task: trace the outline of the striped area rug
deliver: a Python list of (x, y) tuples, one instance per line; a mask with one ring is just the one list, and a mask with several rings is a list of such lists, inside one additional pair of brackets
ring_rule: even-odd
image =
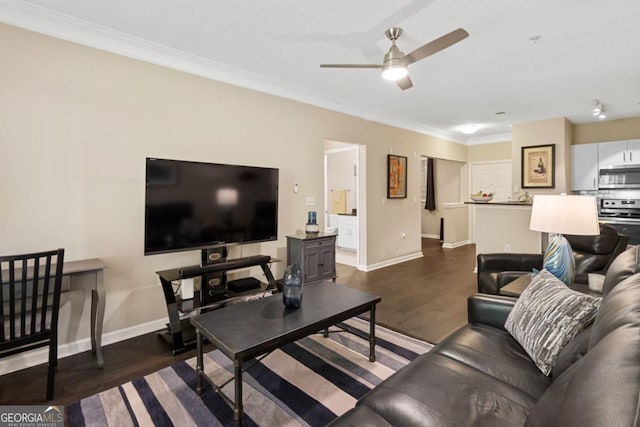
[[(376, 326), (376, 363), (368, 362), (368, 341), (348, 332), (331, 333), (328, 339), (318, 335), (312, 335), (273, 352), (245, 372), (243, 386), (244, 426), (323, 426), (350, 409), (369, 390), (422, 353), (428, 352), (433, 346), (382, 327)], [(194, 358), (84, 399), (68, 406), (69, 425), (77, 426), (233, 426), (233, 409), (208, 384), (201, 396), (196, 393), (196, 362)], [(233, 362), (216, 349), (204, 356), (204, 368), (207, 375), (218, 385), (233, 377)], [(368, 333), (369, 322), (355, 317), (345, 322), (348, 326)], [(234, 399), (234, 387), (232, 381), (222, 389), (227, 396)]]

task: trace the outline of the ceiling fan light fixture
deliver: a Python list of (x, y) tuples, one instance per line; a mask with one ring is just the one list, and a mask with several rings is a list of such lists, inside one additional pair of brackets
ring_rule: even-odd
[(424, 59), (461, 41), (470, 35), (464, 29), (459, 28), (429, 42), (419, 47), (406, 55), (397, 47), (396, 41), (402, 33), (402, 29), (398, 27), (393, 27), (385, 30), (385, 35), (391, 42), (391, 46), (385, 55), (382, 64), (319, 64), (323, 68), (346, 68), (365, 69), (370, 68), (381, 69), (383, 78), (387, 80), (394, 81), (399, 88), (404, 91), (413, 87), (412, 81), (408, 74), (408, 66), (416, 62)]
[(458, 130), (464, 134), (469, 135), (473, 134), (478, 131), (481, 127), (480, 125), (476, 124), (466, 124), (458, 127)]
[(383, 67), (382, 72), (382, 77), (387, 80), (393, 81), (397, 81), (407, 76), (408, 74), (408, 70), (406, 66), (402, 65), (392, 65), (387, 67)]

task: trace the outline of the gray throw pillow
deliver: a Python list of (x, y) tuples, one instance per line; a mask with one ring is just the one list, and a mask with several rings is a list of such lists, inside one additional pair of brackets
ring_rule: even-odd
[(505, 328), (525, 350), (537, 366), (545, 375), (549, 375), (561, 350), (578, 334), (594, 320), (602, 298), (595, 297), (572, 290), (546, 270), (542, 270), (532, 280), (530, 284), (522, 293), (508, 317), (505, 324)]

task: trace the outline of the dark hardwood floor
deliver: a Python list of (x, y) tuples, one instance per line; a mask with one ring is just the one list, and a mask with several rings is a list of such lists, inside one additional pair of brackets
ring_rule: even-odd
[(422, 239), (423, 258), (417, 259), (370, 272), (363, 272), (345, 265), (338, 265), (338, 283), (380, 295), (382, 299), (376, 310), (376, 319), (377, 323), (432, 343), (437, 343), (467, 322), (467, 297), (477, 292), (476, 275), (473, 271), (475, 264), (475, 245), (468, 245), (453, 249), (443, 249), (437, 239)]
[[(382, 297), (376, 313), (378, 323), (436, 344), (449, 334), (466, 323), (466, 298), (476, 290), (476, 278), (473, 272), (475, 261), (475, 246), (469, 245), (454, 249), (442, 249), (437, 240), (423, 239), (423, 258), (369, 272), (362, 272), (346, 265), (338, 265), (338, 283), (371, 292)], [(167, 344), (154, 333), (150, 333), (104, 347), (105, 368), (101, 370), (97, 368), (94, 356), (90, 351), (59, 360), (56, 376), (55, 394), (52, 403), (65, 405), (96, 393), (145, 375), (175, 363), (195, 356), (195, 348), (177, 356), (172, 356)], [(45, 404), (46, 374), (46, 364), (0, 376), (0, 404)], [(207, 344), (206, 350), (213, 350), (213, 346)]]

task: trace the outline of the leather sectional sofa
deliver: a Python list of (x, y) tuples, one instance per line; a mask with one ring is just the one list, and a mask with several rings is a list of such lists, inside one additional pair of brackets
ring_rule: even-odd
[[(586, 285), (588, 281), (588, 273), (596, 273), (605, 274), (613, 260), (627, 248), (629, 237), (618, 233), (616, 228), (608, 224), (600, 223), (600, 235), (594, 236), (564, 235), (571, 245), (574, 256), (576, 268), (576, 276), (573, 283)], [(477, 284), (478, 292), (499, 295), (502, 287), (522, 275), (530, 273), (533, 269), (542, 270), (544, 254), (496, 253), (477, 254)]]
[(576, 336), (563, 348), (549, 376), (543, 374), (520, 345), (504, 328), (505, 321), (517, 299), (480, 293), (468, 299), (469, 323), (454, 333), (428, 353), (421, 356), (377, 386), (359, 401), (354, 408), (333, 422), (333, 426), (574, 426), (638, 426), (640, 422), (640, 278), (637, 247), (632, 247), (617, 257), (610, 267), (605, 278), (602, 302), (593, 323)]

